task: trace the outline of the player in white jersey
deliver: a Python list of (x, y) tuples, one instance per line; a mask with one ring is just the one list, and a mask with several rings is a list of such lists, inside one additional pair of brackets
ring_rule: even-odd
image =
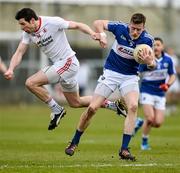
[[(135, 161), (135, 157), (131, 155), (128, 147), (134, 127), (135, 123), (138, 104), (139, 89), (138, 84), (138, 79), (137, 72), (139, 64), (134, 60), (133, 55), (133, 51), (137, 44), (147, 44), (152, 47), (153, 43), (152, 37), (146, 32), (144, 28), (146, 18), (143, 14), (137, 13), (132, 16), (129, 24), (121, 22), (113, 22), (106, 20), (98, 20), (94, 22), (96, 32), (100, 33), (101, 37), (100, 42), (101, 47), (107, 47), (107, 39), (104, 30), (110, 31), (114, 34), (115, 38), (114, 43), (106, 60), (104, 68), (104, 74), (100, 77), (91, 102), (88, 108), (82, 113), (77, 129), (73, 138), (71, 142), (65, 150), (65, 154), (72, 156), (75, 150), (79, 143), (81, 136), (90, 123), (90, 120), (104, 101), (106, 99), (117, 89), (119, 90), (127, 105), (128, 110), (128, 114), (125, 120), (124, 128), (124, 132), (122, 141), (122, 145), (119, 151), (119, 157), (122, 159)], [(148, 66), (149, 68), (153, 68), (155, 65), (154, 58), (154, 54), (149, 54), (147, 50), (140, 52), (140, 56)]]
[(2, 60), (0, 56), (0, 72), (5, 73), (7, 69), (6, 65), (5, 64)]
[(142, 125), (143, 128), (141, 149), (144, 150), (149, 150), (150, 148), (148, 140), (150, 131), (152, 127), (159, 128), (162, 124), (164, 121), (164, 114), (166, 101), (165, 94), (168, 89), (174, 82), (176, 78), (176, 74), (175, 67), (171, 58), (169, 55), (163, 52), (164, 48), (163, 41), (161, 38), (156, 37), (154, 40), (155, 40), (154, 45), (154, 51), (156, 59), (156, 63), (157, 65), (155, 69), (151, 70), (147, 69), (146, 65), (140, 65), (139, 70), (142, 77), (141, 85), (140, 90), (140, 103), (142, 104), (144, 113), (144, 120), (141, 118), (137, 118), (136, 123), (136, 125), (134, 133), (135, 133), (139, 130)]
[(18, 64), (19, 65), (21, 61), (23, 56), (27, 49), (29, 44), (32, 43), (36, 44), (47, 56), (51, 60), (53, 64), (42, 69), (33, 75), (29, 77), (26, 81), (26, 87), (42, 101), (48, 104), (52, 112), (51, 117), (51, 121), (47, 130), (51, 130), (58, 126), (60, 119), (66, 114), (65, 109), (61, 106), (52, 98), (47, 90), (43, 85), (55, 83), (60, 83), (64, 94), (68, 102), (71, 107), (81, 107), (88, 106), (92, 97), (88, 96), (81, 97), (79, 96), (78, 85), (76, 78), (77, 73), (79, 69), (79, 62), (76, 57), (74, 52), (71, 48), (66, 37), (64, 29), (75, 29), (90, 35), (92, 39), (96, 40), (99, 35), (92, 30), (88, 25), (81, 23), (73, 21), (67, 21), (59, 17), (53, 17), (37, 16), (33, 10), (29, 8), (23, 8), (17, 12), (15, 17), (21, 27), (23, 31), (22, 38), (16, 51), (12, 57), (9, 67), (5, 75), (5, 79), (12, 79), (14, 74), (14, 70)]

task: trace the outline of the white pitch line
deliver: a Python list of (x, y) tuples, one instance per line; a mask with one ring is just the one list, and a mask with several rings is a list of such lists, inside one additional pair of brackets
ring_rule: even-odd
[(172, 163), (166, 164), (160, 164), (154, 163), (150, 163), (148, 164), (121, 164), (117, 165), (107, 164), (95, 164), (83, 165), (79, 164), (67, 165), (22, 165), (12, 166), (7, 164), (5, 165), (0, 165), (0, 170), (10, 168), (10, 169), (19, 168), (74, 168), (78, 167), (85, 168), (90, 167), (94, 168), (111, 167), (171, 167), (180, 166), (180, 164), (170, 164)]

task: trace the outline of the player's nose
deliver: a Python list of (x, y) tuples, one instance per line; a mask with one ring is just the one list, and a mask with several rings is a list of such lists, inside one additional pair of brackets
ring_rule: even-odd
[(138, 31), (135, 29), (133, 33), (134, 35), (138, 35)]

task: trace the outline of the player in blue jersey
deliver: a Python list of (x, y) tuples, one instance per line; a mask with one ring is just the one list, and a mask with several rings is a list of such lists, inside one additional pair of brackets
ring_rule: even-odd
[[(119, 153), (120, 158), (134, 161), (135, 157), (129, 151), (128, 147), (134, 127), (135, 123), (138, 104), (139, 90), (138, 82), (139, 78), (137, 74), (139, 64), (134, 60), (133, 55), (133, 51), (137, 44), (147, 44), (152, 47), (153, 43), (153, 39), (145, 30), (145, 26), (146, 18), (143, 14), (137, 13), (132, 16), (129, 24), (124, 23), (105, 20), (97, 20), (94, 22), (94, 26), (97, 33), (100, 33), (101, 37), (99, 42), (102, 48), (107, 47), (107, 39), (104, 30), (111, 32), (115, 36), (115, 40), (105, 62), (103, 75), (99, 78), (97, 86), (90, 104), (86, 110), (82, 114), (76, 131), (74, 136), (72, 140), (68, 146), (65, 150), (65, 154), (72, 156), (75, 150), (79, 143), (80, 138), (83, 133), (89, 124), (90, 120), (104, 101), (107, 98), (117, 89), (119, 90), (124, 100), (127, 105), (128, 110), (128, 114), (125, 120), (123, 138), (121, 147)], [(139, 55), (148, 66), (150, 68), (154, 67), (155, 64), (154, 59), (154, 55), (150, 54), (146, 51), (142, 51)]]
[(139, 70), (142, 75), (142, 80), (140, 90), (140, 103), (142, 104), (144, 113), (144, 120), (138, 117), (136, 121), (135, 134), (143, 124), (143, 129), (142, 140), (141, 149), (144, 150), (149, 150), (150, 148), (149, 144), (148, 143), (148, 138), (150, 131), (152, 127), (159, 128), (162, 124), (164, 120), (164, 114), (166, 98), (165, 99), (165, 94), (168, 89), (173, 83), (174, 82), (176, 77), (175, 74), (175, 68), (172, 61), (171, 57), (167, 54), (163, 52), (164, 48), (162, 39), (157, 37), (156, 39), (155, 37), (154, 47), (154, 51), (156, 59), (156, 63), (157, 65), (155, 69), (151, 70), (148, 69), (146, 65), (140, 65)]

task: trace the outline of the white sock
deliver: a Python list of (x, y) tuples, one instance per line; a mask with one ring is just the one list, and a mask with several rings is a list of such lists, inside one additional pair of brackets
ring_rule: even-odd
[(47, 103), (51, 110), (54, 114), (59, 114), (62, 110), (64, 108), (59, 105), (58, 104), (54, 99), (51, 99), (51, 100), (47, 102)]
[(104, 104), (104, 107), (111, 110), (116, 111), (117, 111), (117, 106), (116, 108), (115, 102), (114, 102), (107, 100), (106, 100)]
[(149, 135), (146, 135), (142, 134), (142, 138), (144, 138), (148, 139), (149, 137)]

